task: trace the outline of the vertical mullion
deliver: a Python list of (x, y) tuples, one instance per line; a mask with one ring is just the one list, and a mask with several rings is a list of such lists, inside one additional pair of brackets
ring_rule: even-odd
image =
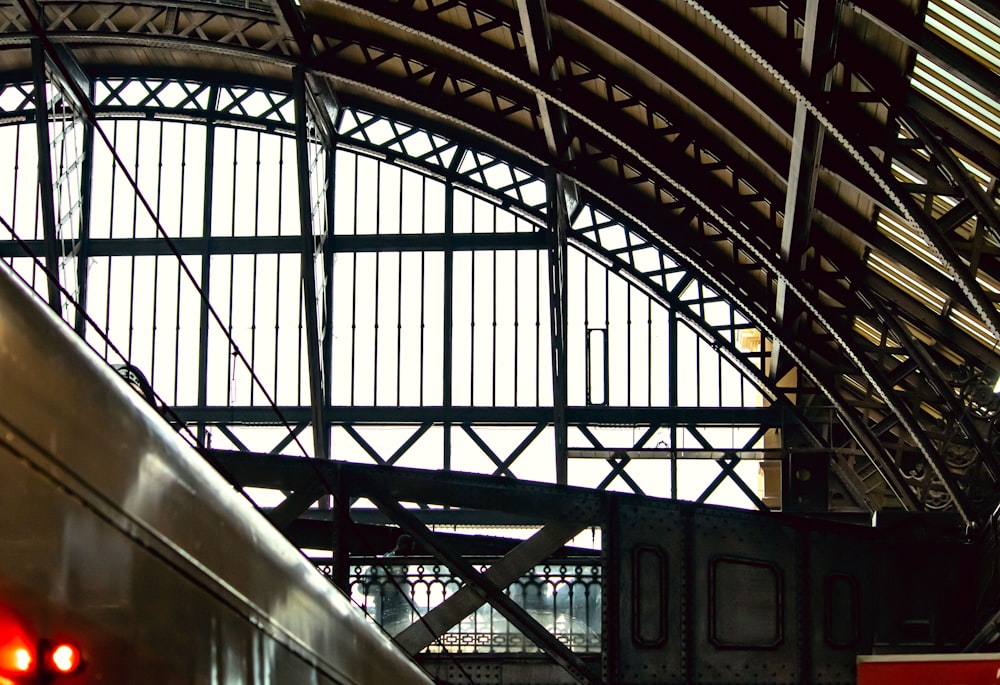
[(383, 165), (383, 161), (377, 161), (376, 166), (375, 193), (376, 193), (375, 212), (375, 231), (376, 235), (381, 235), (381, 178)]
[(88, 295), (88, 265), (90, 246), (90, 233), (93, 181), (94, 126), (86, 117), (79, 120), (84, 130), (83, 135), (82, 164), (80, 184), (80, 232), (77, 259), (78, 308), (77, 308), (74, 328), (81, 337), (85, 337), (86, 325), (86, 314)]
[[(374, 308), (374, 339), (373, 352), (374, 356), (373, 363), (373, 405), (378, 405), (379, 401), (378, 395), (379, 357), (379, 326), (380, 300), (379, 293), (381, 277), (380, 270), (382, 252), (376, 249), (375, 254)], [(377, 161), (376, 165), (375, 184), (375, 235), (381, 235), (381, 187), (382, 161)]]
[[(497, 250), (491, 250), (492, 258), (492, 334), (492, 370), (493, 374), (492, 389), (492, 401), (491, 406), (496, 406), (497, 402), (497, 380), (498, 376), (497, 371), (497, 266)], [(497, 210), (494, 206), (494, 216)]]
[[(734, 347), (738, 347), (736, 344), (738, 334), (736, 328), (736, 321), (735, 308), (730, 305), (729, 310), (731, 329), (730, 338), (734, 345)], [(741, 373), (739, 401), (739, 406), (745, 406), (746, 399), (745, 392), (745, 384)]]
[[(424, 407), (425, 401), (424, 368), (425, 336), (426, 332), (425, 325), (425, 299), (426, 285), (425, 281), (426, 251), (420, 250), (420, 331), (419, 354), (419, 368), (418, 381), (419, 405)], [(426, 209), (427, 177), (422, 177), (421, 184), (421, 235), (426, 234), (426, 219), (427, 213)]]
[[(256, 249), (252, 256), (252, 268), (251, 282), (252, 286), (251, 297), (250, 355), (250, 368), (256, 368), (256, 323), (258, 254)], [(254, 223), (254, 229), (253, 233), (255, 237), (259, 237), (259, 217), (260, 185), (261, 157), (261, 135), (259, 130), (256, 134), (256, 149), (255, 153), (256, 159), (254, 196), (255, 200)], [(256, 384), (251, 381), (249, 391), (248, 401), (250, 406), (254, 406)]]
[[(17, 210), (18, 187), (20, 175), (20, 158), (21, 136), (22, 131), (26, 124), (15, 125), (15, 136), (13, 168), (13, 184), (11, 197), (12, 201), (10, 219), (10, 227), (17, 230)], [(12, 269), (13, 269), (13, 258), (9, 258)]]
[[(336, 195), (336, 154), (328, 148), (324, 151), (325, 157), (326, 187), (326, 211), (327, 215), (326, 234), (323, 244), (323, 263), (325, 283), (324, 311), (323, 366), (326, 381), (324, 387), (324, 417), (329, 417), (328, 408), (332, 405), (333, 344), (334, 260), (332, 235), (335, 223)], [(328, 421), (323, 428), (325, 437), (330, 435), (331, 428)]]
[[(111, 194), (109, 205), (109, 217), (108, 236), (113, 239), (115, 228), (115, 200), (117, 173), (117, 164), (111, 159), (111, 178), (110, 182)], [(104, 329), (110, 339), (111, 301), (111, 285), (112, 267), (116, 262), (113, 257), (107, 257), (107, 281), (108, 285), (104, 305), (105, 316)], [(112, 126), (112, 149), (118, 149), (118, 121), (113, 121)], [(105, 340), (103, 358), (107, 360), (110, 349), (109, 341)]]
[[(673, 307), (667, 311), (668, 317), (668, 406), (675, 409), (678, 404), (678, 352), (677, 348), (678, 334), (678, 325), (677, 316)], [(678, 485), (677, 444), (678, 432), (676, 423), (672, 423), (670, 428), (671, 466), (671, 496), (675, 501), (678, 496)]]
[[(178, 263), (177, 273), (175, 319), (174, 336), (174, 373), (173, 404), (179, 404), (178, 394), (179, 390), (179, 371), (181, 315), (181, 288), (183, 271)], [(183, 122), (181, 138), (181, 164), (179, 186), (178, 215), (179, 219), (178, 234), (183, 235), (184, 205), (184, 194), (186, 175), (187, 138), (188, 124)], [(183, 261), (183, 256), (178, 261)]]
[[(275, 356), (273, 382), (273, 396), (276, 402), (280, 402), (279, 397), (279, 365), (281, 357), (279, 353), (280, 329), (280, 294), (282, 254), (277, 254), (276, 259), (276, 271), (275, 275), (276, 291), (274, 310), (274, 346)], [(279, 227), (278, 234), (282, 234), (281, 225), (283, 206), (283, 199), (284, 193), (280, 191), (284, 186), (285, 142), (280, 140), (278, 148), (278, 175), (277, 186), (279, 190), (277, 194), (276, 223)]]
[(357, 331), (357, 304), (358, 290), (357, 286), (358, 274), (358, 252), (352, 252), (352, 278), (351, 333), (351, 359), (350, 382), (350, 405), (355, 406), (356, 387)]
[[(22, 129), (27, 124), (15, 125), (14, 157), (13, 162), (12, 203), (10, 213), (10, 227), (16, 231), (17, 227), (18, 188), (20, 173), (20, 157), (21, 135)], [(5, 261), (10, 265), (12, 272), (14, 269), (14, 258), (11, 257)]]
[[(695, 346), (695, 368), (696, 388), (696, 406), (702, 406), (702, 387), (700, 370), (701, 368), (702, 346), (696, 339)], [(703, 320), (705, 316), (704, 307), (704, 289), (699, 281), (698, 288), (699, 313)]]
[[(296, 372), (296, 404), (302, 403), (303, 389), (302, 380), (303, 364), (303, 360), (301, 352), (304, 328), (308, 326), (306, 319), (307, 313), (305, 303), (305, 278), (302, 272), (303, 270), (300, 265), (298, 283), (297, 304), (298, 302), (297, 351), (295, 356), (297, 361)], [(304, 257), (300, 262), (305, 262)]]
[(470, 318), (471, 324), (470, 347), (470, 365), (469, 369), (470, 383), (470, 405), (476, 406), (475, 385), (475, 379), (476, 359), (475, 355), (476, 347), (476, 264), (477, 250), (472, 250), (470, 255), (471, 259)]
[[(401, 370), (403, 338), (402, 318), (403, 304), (402, 300), (403, 284), (403, 251), (397, 252), (398, 258), (397, 320), (396, 357), (397, 364), (396, 369), (396, 406), (400, 406), (401, 400), (401, 392), (402, 374)], [(399, 234), (403, 234), (403, 188), (405, 179), (400, 168), (399, 174), (398, 213), (397, 217)]]
[[(630, 283), (626, 282), (625, 286), (626, 292), (626, 406), (632, 406), (632, 314), (631, 308), (632, 304), (632, 287)], [(606, 292), (607, 298), (607, 285), (609, 277), (609, 272), (605, 270)], [(606, 299), (606, 313), (608, 303)]]
[[(610, 362), (611, 354), (607, 351), (611, 344), (611, 272), (604, 268), (604, 358)], [(629, 331), (632, 324), (632, 311), (625, 313), (625, 375), (626, 381), (625, 390), (627, 398), (626, 404), (630, 403), (632, 399), (631, 393), (632, 385), (631, 381), (632, 369), (632, 337)], [(611, 406), (611, 388), (604, 384), (604, 404)], [(607, 368), (607, 363), (603, 366)], [(630, 287), (626, 284), (626, 288)]]
[(420, 318), (419, 363), (418, 386), (419, 402), (419, 406), (424, 406), (425, 402), (424, 368), (425, 364), (425, 337), (426, 333), (425, 316), (425, 291), (426, 287), (425, 280), (426, 275), (425, 268), (426, 252), (420, 251), (420, 266), (419, 270), (420, 278)]
[(653, 372), (652, 368), (653, 362), (653, 354), (652, 313), (653, 310), (651, 297), (647, 297), (647, 372), (646, 376), (647, 384), (647, 406), (653, 406), (652, 388), (653, 380)]
[(401, 401), (401, 389), (402, 375), (401, 371), (403, 334), (402, 319), (403, 304), (402, 300), (403, 284), (403, 252), (398, 252), (398, 266), (397, 273), (398, 277), (397, 298), (397, 317), (396, 360), (397, 364), (396, 369), (396, 400), (395, 405), (400, 407)]
[[(379, 332), (380, 296), (379, 298), (381, 276), (380, 267), (382, 252), (377, 250), (375, 254), (374, 310), (374, 339), (373, 352), (374, 356), (373, 363), (373, 405), (379, 405), (378, 391), (379, 363)], [(376, 233), (378, 230), (378, 218), (376, 218)]]
[(719, 405), (724, 407), (722, 394), (723, 388), (723, 355), (720, 354), (715, 355), (717, 370), (717, 396), (719, 399)]
[(535, 291), (534, 295), (535, 311), (535, 380), (535, 407), (541, 406), (540, 396), (541, 390), (541, 361), (542, 357), (541, 350), (540, 324), (541, 300), (541, 255), (540, 251), (535, 251)]
[(567, 315), (568, 304), (567, 293), (567, 241), (568, 217), (561, 176), (551, 167), (546, 174), (547, 198), (547, 220), (550, 237), (548, 254), (551, 334), (552, 332), (553, 414), (556, 479), (557, 484), (566, 484), (568, 480), (568, 459), (567, 455), (568, 427), (566, 415), (568, 398), (567, 385), (567, 334), (568, 330)]
[[(128, 332), (127, 360), (130, 364), (133, 356), (134, 312), (137, 310), (135, 280), (137, 257), (133, 255), (129, 258), (130, 264), (130, 299)], [(132, 177), (135, 181), (137, 188), (139, 183), (139, 174), (141, 142), (141, 121), (135, 121), (135, 159)], [(132, 239), (137, 238), (137, 227), (139, 211), (139, 204), (138, 189), (132, 194)]]
[[(357, 320), (357, 296), (358, 292), (357, 285), (357, 267), (358, 263), (357, 252), (351, 252), (352, 264), (351, 330), (350, 404), (355, 406), (356, 370), (357, 351), (356, 344)], [(353, 215), (352, 235), (358, 235), (358, 219), (359, 177), (359, 155), (355, 152), (352, 157), (353, 161), (353, 196), (355, 204)]]
[(519, 356), (518, 352), (519, 338), (519, 308), (520, 310), (519, 289), (520, 278), (519, 275), (519, 256), (520, 250), (514, 250), (514, 294), (513, 298), (514, 306), (514, 320), (513, 327), (514, 363), (513, 406), (520, 406), (518, 392)]
[[(163, 122), (159, 122), (159, 134), (157, 144), (157, 178), (156, 183), (157, 193), (155, 211), (157, 218), (161, 213), (163, 165)], [(152, 313), (152, 323), (150, 359), (150, 367), (147, 371), (147, 376), (151, 387), (156, 388), (156, 363), (157, 331), (158, 325), (157, 308), (154, 307)], [(155, 302), (159, 283), (158, 279), (159, 273), (159, 256), (153, 256), (153, 290), (152, 297)]]
[[(443, 469), (451, 470), (452, 429), (451, 412), (453, 405), (453, 345), (454, 263), (454, 185), (448, 180), (445, 187), (445, 226), (446, 244), (444, 256), (444, 301), (443, 324), (443, 402), (446, 418), (443, 425)], [(461, 158), (462, 154), (456, 154), (456, 161)]]
[[(212, 202), (214, 186), (215, 136), (216, 126), (210, 121), (207, 125), (205, 149), (205, 174), (203, 191), (202, 236), (204, 240), (201, 269), (201, 289), (202, 297), (200, 305), (199, 332), (198, 401), (199, 410), (203, 413), (207, 402), (207, 372), (210, 278), (211, 255), (209, 249), (212, 227)], [(203, 447), (207, 447), (207, 427), (203, 418), (199, 417), (198, 426), (198, 444)], [(209, 111), (213, 111), (217, 108), (218, 98), (218, 87), (214, 86), (210, 89)]]
[[(230, 236), (235, 237), (236, 227), (238, 172), (239, 140), (240, 130), (235, 129), (233, 135), (233, 152), (230, 209)], [(229, 273), (228, 314), (226, 323), (229, 341), (234, 341), (233, 323), (235, 282), (235, 254), (230, 253), (229, 258), (230, 264)], [(227, 383), (226, 390), (227, 405), (232, 407), (233, 401), (232, 393), (236, 374), (236, 358), (231, 354), (226, 354)]]

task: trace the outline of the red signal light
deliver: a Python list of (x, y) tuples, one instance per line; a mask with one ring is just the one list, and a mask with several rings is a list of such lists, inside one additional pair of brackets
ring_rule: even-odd
[(16, 638), (0, 647), (0, 672), (11, 674), (20, 674), (27, 673), (32, 669), (34, 662), (34, 658), (30, 647), (22, 639)]
[(0, 675), (17, 675), (31, 672), (35, 666), (35, 653), (33, 641), (29, 640), (21, 624), (10, 612), (0, 609)]
[(46, 669), (51, 672), (56, 674), (65, 675), (73, 673), (79, 668), (81, 661), (81, 657), (79, 649), (74, 645), (67, 643), (58, 643), (48, 647), (44, 656)]

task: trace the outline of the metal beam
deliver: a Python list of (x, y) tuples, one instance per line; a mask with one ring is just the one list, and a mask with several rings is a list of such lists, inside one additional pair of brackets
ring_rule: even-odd
[(721, 29), (733, 32), (738, 47), (761, 66), (781, 76), (781, 86), (798, 101), (802, 102), (821, 120), (829, 135), (838, 142), (839, 146), (879, 188), (901, 219), (926, 241), (941, 260), (946, 270), (962, 290), (963, 298), (994, 336), (1000, 336), (1000, 314), (956, 252), (953, 243), (942, 236), (935, 222), (910, 194), (899, 180), (895, 179), (874, 150), (854, 132), (847, 117), (829, 106), (822, 91), (780, 63), (773, 46), (765, 42), (766, 37), (763, 32), (741, 26), (738, 31), (733, 29), (737, 21), (744, 21), (747, 15), (729, 3), (724, 3), (719, 0), (703, 0), (704, 4), (688, 0), (688, 4), (706, 20)]
[(566, 337), (568, 330), (567, 316), (568, 310), (567, 269), (567, 236), (569, 221), (562, 176), (553, 169), (548, 169), (546, 175), (549, 238), (548, 261), (550, 324), (552, 343), (553, 420), (555, 447), (555, 461), (556, 483), (564, 484), (568, 483), (568, 460), (567, 456), (568, 434), (567, 420), (568, 382)]
[[(56, 224), (54, 191), (48, 109), (49, 105), (46, 94), (46, 62), (44, 50), (40, 41), (36, 39), (31, 42), (34, 77), (34, 93), (36, 108), (35, 126), (37, 146), (39, 200), (44, 240), (45, 267), (58, 280), (59, 264), (58, 238)], [(47, 283), (48, 293), (48, 303), (57, 316), (62, 316), (62, 300), (58, 282), (54, 282), (50, 279)]]
[[(443, 408), (450, 413), (453, 409), (453, 388), (454, 370), (453, 366), (454, 288), (454, 250), (450, 247), (443, 252), (443, 295), (444, 299), (442, 317), (442, 372), (443, 376), (442, 399)], [(455, 239), (454, 211), (455, 203), (455, 188), (453, 183), (447, 183), (445, 187), (444, 225), (445, 237), (450, 241)], [(450, 471), (452, 460), (452, 437), (453, 423), (460, 417), (448, 417), (443, 420), (442, 468)], [(456, 155), (456, 165), (460, 155)]]
[[(904, 120), (911, 130), (924, 144), (941, 167), (961, 190), (965, 197), (985, 224), (995, 242), (1000, 240), (1000, 214), (995, 203), (983, 190), (980, 184), (971, 177), (967, 169), (956, 156), (953, 150), (944, 143), (918, 115), (911, 113), (904, 115)], [(943, 233), (947, 227), (942, 226)]]
[[(568, 425), (618, 424), (623, 425), (649, 425), (654, 423), (665, 426), (682, 425), (717, 426), (762, 426), (778, 428), (799, 420), (792, 408), (783, 403), (762, 407), (672, 407), (668, 406), (634, 407), (571, 406), (565, 410)], [(426, 406), (422, 407), (342, 406), (330, 407), (330, 425), (384, 424), (463, 423), (477, 424), (534, 425), (552, 420), (553, 407)], [(174, 407), (180, 420), (238, 425), (247, 424), (275, 425), (279, 422), (274, 408), (266, 406), (188, 406)], [(292, 425), (310, 421), (310, 406), (283, 406), (277, 407)]]
[[(552, 37), (546, 0), (517, 0), (516, 4), (521, 24), (528, 61), (532, 72), (544, 82), (553, 83), (557, 80), (556, 57), (553, 51)], [(570, 153), (567, 118), (565, 111), (555, 107), (539, 92), (536, 97), (544, 135), (551, 157), (556, 160), (569, 158)]]
[[(780, 245), (781, 258), (794, 270), (805, 268), (805, 254), (808, 247), (820, 160), (823, 148), (824, 130), (822, 126), (801, 100), (797, 99), (784, 209), (784, 221)], [(821, 90), (828, 91), (833, 79), (828, 65), (832, 64), (830, 58), (836, 47), (839, 0), (807, 0), (801, 56), (802, 73), (816, 82)], [(785, 319), (787, 282), (779, 278), (777, 285), (775, 317), (780, 325)], [(777, 379), (784, 375), (779, 369), (781, 342), (773, 341), (769, 371), (772, 378)]]
[(315, 483), (310, 486), (297, 489), (278, 505), (268, 513), (267, 517), (277, 529), (284, 531), (315, 502), (326, 494), (326, 488), (321, 484)]
[[(307, 71), (305, 77), (307, 96), (314, 104), (313, 113), (321, 135), (327, 143), (332, 143), (336, 136), (336, 132), (341, 110), (338, 98), (327, 80)], [(306, 65), (317, 55), (316, 37), (297, 3), (287, 0), (269, 0), (273, 12), (282, 28), (286, 30), (292, 38), (301, 58), (300, 65)]]
[[(216, 236), (212, 237), (179, 237), (171, 239), (172, 247), (160, 238), (110, 238), (90, 239), (88, 248), (91, 256), (143, 256), (264, 254), (300, 254), (302, 249), (301, 236)], [(356, 236), (330, 235), (325, 239), (325, 247), (331, 254), (361, 252), (416, 252), (453, 250), (457, 251), (547, 249), (548, 237), (543, 231), (528, 233), (500, 233), (456, 234), (450, 237), (443, 234), (407, 234), (372, 236), (360, 235)], [(0, 257), (23, 256), (23, 251), (11, 241), (0, 241)], [(26, 240), (23, 242), (37, 252), (44, 250), (44, 240)], [(75, 246), (72, 240), (64, 239), (56, 242), (58, 249), (69, 251)]]
[(312, 212), (310, 143), (308, 122), (309, 112), (304, 70), (298, 66), (293, 73), (295, 98), (296, 150), (298, 181), (298, 202), (301, 237), (301, 278), (303, 289), (303, 302), (305, 313), (307, 352), (315, 456), (329, 458), (330, 438), (326, 413), (326, 377), (322, 362), (322, 343), (319, 337), (320, 306), (317, 297), (315, 261), (317, 252), (313, 228), (314, 217)]
[(369, 483), (369, 496), (375, 504), (392, 518), (423, 547), (429, 550), (507, 619), (515, 627), (545, 652), (569, 674), (580, 683), (595, 685), (603, 681), (583, 660), (542, 626), (524, 609), (503, 593), (500, 587), (480, 573), (460, 555), (456, 554), (415, 517), (377, 485)]
[[(203, 252), (201, 258), (200, 288), (202, 297), (199, 303), (198, 404), (207, 405), (208, 350), (209, 338), (211, 270), (211, 259), (208, 249), (212, 236), (212, 201), (214, 189), (214, 156), (216, 127), (209, 124), (206, 128), (205, 151), (205, 164), (203, 190), (202, 227)], [(209, 448), (206, 421), (198, 421), (197, 440), (199, 445), (204, 448)], [(214, 105), (218, 97), (218, 89), (214, 87), (210, 91), (210, 99)]]
[(396, 466), (363, 465), (336, 461), (212, 449), (207, 451), (213, 463), (218, 465), (241, 486), (293, 491), (309, 480), (320, 480), (330, 491), (338, 488), (338, 483), (345, 483), (347, 497), (369, 497), (375, 487), (400, 501), (445, 505), (449, 507), (535, 516), (539, 520), (558, 520), (577, 521), (581, 526), (598, 525), (603, 494), (590, 489), (464, 473), (433, 471)]
[(91, 212), (92, 208), (95, 130), (93, 122), (86, 118), (81, 118), (80, 123), (84, 127), (80, 192), (81, 196), (80, 234), (76, 252), (77, 263), (78, 305), (74, 328), (81, 337), (86, 333), (86, 313), (88, 305), (90, 246)]
[[(937, 408), (953, 423), (955, 428), (960, 427), (979, 455), (980, 459), (995, 483), (1000, 479), (1000, 461), (990, 445), (986, 442), (972, 421), (966, 408), (962, 406), (954, 392), (951, 380), (943, 377), (941, 368), (930, 356), (922, 343), (914, 337), (909, 329), (887, 310), (885, 320), (894, 322), (892, 333), (895, 338), (906, 351), (922, 378), (936, 390), (937, 395), (945, 399), (945, 403)], [(873, 304), (876, 308), (890, 310), (894, 308), (896, 304), (875, 299)], [(944, 451), (948, 445), (943, 445), (939, 451)]]
[[(483, 577), (498, 588), (505, 588), (517, 580), (533, 567), (548, 558), (584, 528), (577, 522), (558, 521), (548, 524), (494, 563), (483, 573)], [(394, 637), (396, 642), (409, 653), (415, 655), (427, 648), (439, 637), (481, 606), (485, 600), (473, 587), (467, 585)]]

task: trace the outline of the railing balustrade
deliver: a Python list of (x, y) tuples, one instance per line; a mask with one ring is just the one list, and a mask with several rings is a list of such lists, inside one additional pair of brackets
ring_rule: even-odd
[[(560, 559), (536, 567), (503, 591), (545, 628), (572, 650), (579, 653), (599, 653), (601, 649), (601, 567), (599, 558), (584, 557)], [(432, 558), (412, 556), (394, 558), (352, 557), (349, 596), (389, 633), (395, 635), (458, 591), (465, 584), (444, 565)], [(522, 654), (542, 651), (489, 604), (485, 604), (428, 647), (428, 653), (445, 651), (472, 654)], [(484, 558), (467, 558), (479, 572), (483, 572), (496, 560)], [(319, 569), (329, 574), (329, 566), (320, 565)]]

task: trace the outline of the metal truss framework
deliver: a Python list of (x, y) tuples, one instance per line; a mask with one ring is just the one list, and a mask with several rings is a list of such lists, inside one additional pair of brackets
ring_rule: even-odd
[[(301, 501), (334, 492), (340, 505), (310, 522), (309, 543), (335, 551), (329, 561), (331, 577), (349, 592), (351, 567), (359, 557), (371, 558), (374, 535), (351, 508), (359, 499), (374, 503), (386, 518), (415, 539), (421, 552), (408, 562), (424, 577), (462, 579), (454, 593), (395, 634), (395, 642), (433, 669), (449, 661), (425, 649), (484, 603), (507, 618), (564, 673), (532, 672), (533, 682), (563, 682), (567, 675), (577, 682), (770, 682), (789, 683), (850, 680), (858, 654), (868, 653), (877, 645), (901, 649), (917, 640), (949, 651), (964, 644), (977, 629), (972, 608), (994, 610), (993, 597), (979, 595), (968, 581), (978, 554), (992, 553), (993, 532), (974, 553), (955, 517), (943, 527), (941, 518), (919, 517), (914, 528), (869, 528), (800, 517), (777, 517), (608, 492), (453, 473), (307, 460), (241, 452), (209, 451), (208, 455), (236, 485), (305, 493)], [(573, 652), (502, 590), (559, 554), (579, 531), (590, 526), (602, 530), (600, 666), (587, 654)], [(538, 531), (527, 539), (484, 553), (489, 540), (430, 531), (429, 526), (442, 511), (424, 508), (431, 503), (466, 512), (489, 511), (496, 519), (528, 513)], [(903, 568), (927, 582), (941, 581), (946, 593), (915, 596), (898, 588)], [(957, 618), (918, 636), (911, 621), (891, 620), (900, 613), (921, 617), (941, 611)], [(750, 586), (758, 593), (752, 612), (738, 599)], [(491, 556), (479, 571), (469, 563), (469, 557)], [(291, 537), (303, 539), (304, 525), (286, 528)], [(895, 558), (897, 545), (909, 550), (904, 559)], [(452, 665), (462, 663), (463, 654), (451, 655)], [(423, 508), (403, 507), (399, 502), (417, 503)], [(982, 581), (996, 584), (990, 573)]]
[[(995, 79), (974, 66), (973, 59), (929, 38), (901, 8), (812, 2), (753, 3), (752, 8), (723, 1), (679, 3), (653, 15), (641, 2), (610, 2), (645, 30), (735, 88), (745, 107), (727, 107), (717, 92), (693, 82), (688, 69), (662, 69), (639, 78), (612, 63), (597, 46), (630, 44), (636, 64), (653, 64), (665, 56), (589, 8), (553, 1), (539, 13), (490, 3), (336, 3), (304, 6), (305, 15), (289, 3), (249, 3), (242, 9), (216, 4), (17, 3), (0, 7), (0, 41), (12, 52), (42, 40), (61, 80), (86, 70), (94, 80), (93, 107), (102, 113), (176, 115), (219, 123), (248, 124), (296, 136), (299, 176), (322, 161), (308, 120), (333, 122), (325, 142), (363, 148), (489, 194), (555, 236), (550, 269), (558, 275), (561, 224), (567, 223), (567, 239), (589, 250), (705, 336), (769, 398), (778, 414), (802, 427), (783, 447), (828, 449), (833, 469), (859, 506), (878, 507), (885, 491), (907, 508), (954, 508), (971, 524), (994, 506), (998, 464), (987, 425), (994, 414), (962, 401), (956, 378), (964, 361), (985, 379), (992, 350), (954, 326), (955, 315), (973, 319), (994, 340), (1000, 319), (978, 276), (998, 273), (992, 248), (999, 234), (993, 182), (986, 189), (968, 178), (970, 165), (991, 181), (996, 175), (997, 143), (908, 88), (898, 68), (847, 32), (821, 17), (832, 10), (889, 27), (922, 57), (949, 64), (987, 92), (996, 93)], [(176, 241), (181, 252), (202, 255), (202, 283), (209, 282), (209, 257), (230, 250), (289, 250), (302, 256), (309, 349), (310, 417), (293, 406), (281, 410), (290, 426), (394, 420), (422, 426), (439, 420), (475, 433), (475, 410), (451, 417), (421, 409), (351, 409), (332, 406), (321, 338), (333, 254), (351, 241), (318, 230), (331, 184), (323, 183), (299, 197), (301, 235), (297, 244), (280, 236), (258, 242), (214, 239), (206, 201), (204, 236)], [(181, 99), (162, 101), (156, 80), (136, 102), (128, 101), (99, 64), (72, 67), (71, 50), (85, 62), (94, 48), (121, 45), (137, 50), (202, 53), (259, 64), (270, 86), (264, 111), (246, 108), (259, 82), (240, 87), (185, 81)], [(948, 296), (948, 305), (933, 313), (866, 265), (864, 256), (830, 237), (842, 229), (857, 236), (865, 254), (877, 252)], [(948, 276), (929, 268), (877, 230), (869, 209), (897, 216), (925, 241)], [(756, 352), (741, 351), (733, 327), (710, 322), (704, 311), (716, 297), (732, 303), (761, 338)], [(394, 138), (368, 136), (380, 116), (343, 125), (345, 102), (379, 114), (389, 102), (410, 114)], [(255, 407), (211, 409), (200, 390), (197, 406), (176, 410), (188, 422), (260, 421), (263, 411)], [(51, 257), (60, 245), (93, 256), (120, 248), (81, 236), (60, 236), (46, 219), (43, 252)], [(36, 111), (22, 74), (12, 74), (9, 90), (26, 96), (3, 114), (7, 121), (32, 120)], [(567, 407), (555, 423), (616, 423), (613, 409)], [(527, 174), (499, 189), (485, 177), (500, 157), (512, 158)], [(701, 424), (699, 410), (670, 407), (686, 416), (671, 420), (670, 408), (650, 408), (644, 425)], [(453, 146), (486, 152), (481, 167), (460, 172), (443, 161)], [(411, 154), (406, 142), (423, 129), (448, 132), (443, 148)], [(788, 186), (816, 187), (812, 221), (786, 200)], [(544, 178), (549, 167), (549, 206), (520, 197), (527, 178)], [(537, 427), (551, 418), (516, 407), (503, 418)], [(731, 52), (690, 30), (696, 21), (722, 33)], [(837, 182), (855, 188), (862, 200), (852, 207), (829, 189)], [(650, 266), (639, 255), (651, 245), (678, 262)], [(626, 225), (624, 245), (603, 246), (604, 229)], [(560, 331), (560, 293), (552, 286), (552, 331)], [(552, 376), (558, 398), (561, 362), (555, 345)], [(747, 144), (739, 151), (718, 132), (722, 127)], [(129, 252), (163, 250), (154, 243), (135, 241)], [(490, 457), (502, 474), (515, 454)], [(823, 182), (817, 183), (809, 158), (822, 159)], [(679, 97), (670, 100), (650, 85), (649, 77)], [(363, 17), (379, 30), (350, 25), (349, 17)], [(496, 235), (482, 240), (493, 249), (511, 237)], [(762, 136), (757, 116), (780, 133)], [(315, 432), (316, 453), (325, 454), (323, 431)], [(799, 155), (788, 164), (785, 140)], [(416, 249), (400, 236), (394, 249)], [(811, 75), (804, 77), (800, 65), (814, 61)], [(610, 462), (622, 474), (626, 456)], [(698, 282), (695, 298), (684, 289)]]

